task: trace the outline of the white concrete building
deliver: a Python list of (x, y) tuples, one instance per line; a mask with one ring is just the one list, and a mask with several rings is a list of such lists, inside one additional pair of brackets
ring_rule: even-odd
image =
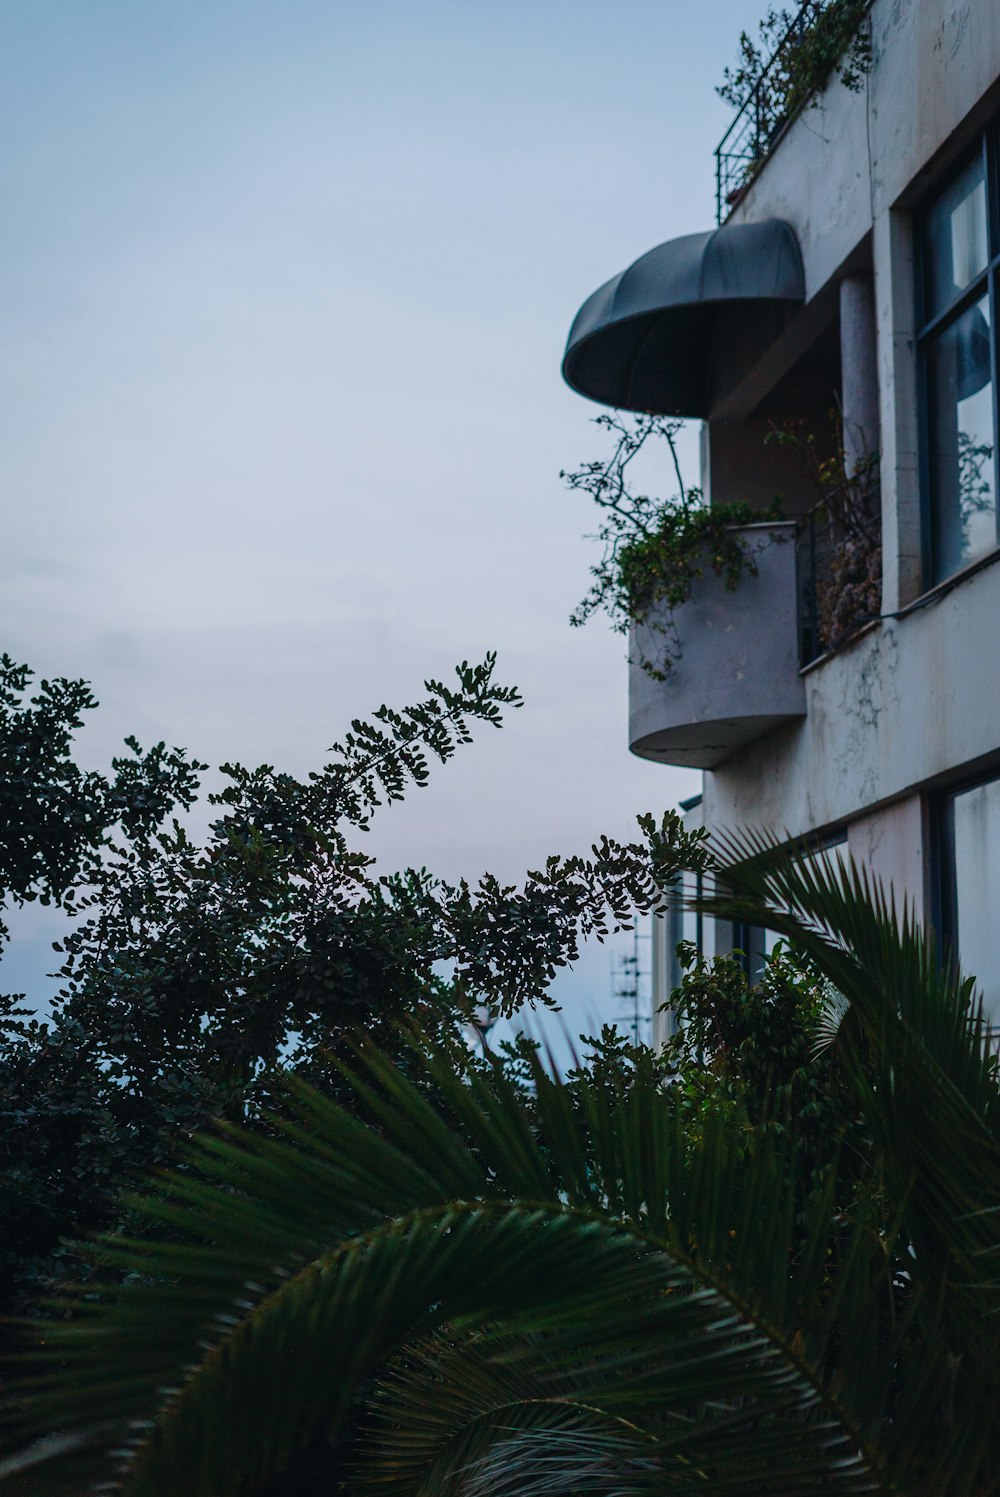
[[(998, 298), (1000, 294), (1000, 4), (995, 0), (874, 0), (869, 13), (873, 62), (856, 90), (836, 78), (790, 121), (742, 117), (719, 152), (721, 229), (658, 247), (588, 300), (571, 331), (563, 372), (574, 388), (609, 405), (703, 419), (703, 485), (713, 507), (782, 495), (794, 544), (771, 544), (760, 552), (760, 573), (728, 593), (709, 575), (677, 616), (682, 655), (662, 683), (631, 664), (630, 743), (640, 756), (704, 769), (704, 795), (687, 816), (713, 829), (754, 825), (845, 848), (892, 883), (979, 977), (993, 1017), (1000, 1026), (1000, 537), (998, 530)], [(795, 444), (764, 443), (768, 429), (799, 418), (821, 433), (833, 406), (841, 410), (848, 472), (877, 452), (880, 478), (872, 512), (881, 545), (881, 602), (831, 629), (845, 535), (816, 502)], [(670, 946), (680, 932), (660, 926), (659, 985), (669, 988)], [(700, 931), (706, 950), (733, 944), (732, 931)]]

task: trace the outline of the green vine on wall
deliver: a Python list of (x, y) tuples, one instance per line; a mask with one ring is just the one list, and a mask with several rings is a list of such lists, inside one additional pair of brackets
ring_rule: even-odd
[[(664, 681), (681, 653), (674, 612), (689, 600), (694, 582), (709, 572), (721, 578), (727, 591), (734, 591), (743, 577), (757, 575), (757, 555), (773, 538), (749, 539), (736, 528), (783, 518), (777, 500), (765, 512), (740, 502), (713, 509), (706, 505), (701, 490), (684, 484), (676, 441), (682, 423), (649, 414), (630, 418), (617, 413), (598, 416), (594, 423), (609, 434), (614, 444), (610, 458), (585, 463), (578, 469), (560, 474), (570, 489), (588, 494), (601, 511), (602, 522), (594, 537), (604, 547), (599, 561), (590, 568), (591, 586), (571, 616), (571, 625), (582, 626), (597, 612), (606, 613), (616, 631), (626, 635), (633, 624), (642, 626), (661, 643), (654, 656), (642, 652), (638, 661), (652, 678)], [(634, 463), (649, 443), (665, 443), (677, 488), (673, 497), (662, 499), (639, 492), (633, 484)]]

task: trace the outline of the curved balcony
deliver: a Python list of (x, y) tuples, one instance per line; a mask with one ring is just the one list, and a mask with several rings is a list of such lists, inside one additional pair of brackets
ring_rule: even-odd
[(805, 685), (799, 673), (795, 527), (791, 522), (746, 527), (739, 532), (757, 547), (757, 576), (744, 576), (732, 592), (726, 590), (722, 579), (709, 572), (695, 582), (690, 599), (674, 612), (680, 653), (663, 681), (654, 680), (640, 663), (663, 654), (663, 636), (648, 625), (635, 627), (631, 641), (629, 676), (629, 733), (631, 752), (653, 761), (710, 770), (735, 751), (787, 723), (806, 716)]

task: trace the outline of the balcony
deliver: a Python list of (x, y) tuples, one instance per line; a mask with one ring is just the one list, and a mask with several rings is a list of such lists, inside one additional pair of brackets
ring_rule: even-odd
[(636, 626), (631, 639), (629, 677), (629, 737), (632, 752), (651, 761), (711, 770), (732, 753), (777, 728), (806, 716), (805, 686), (799, 672), (799, 595), (794, 522), (750, 526), (740, 532), (757, 550), (757, 576), (744, 576), (734, 591), (726, 591), (723, 579), (709, 573), (695, 582), (690, 599), (674, 615), (679, 653), (664, 681), (655, 680), (642, 665), (663, 655), (663, 635), (653, 626)]

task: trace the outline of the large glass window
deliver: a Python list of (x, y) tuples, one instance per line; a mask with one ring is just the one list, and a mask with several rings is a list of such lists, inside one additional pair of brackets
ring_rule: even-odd
[(996, 899), (1000, 888), (1000, 779), (992, 779), (948, 796), (944, 804), (942, 847), (942, 911), (945, 939), (965, 972), (976, 976), (982, 990), (991, 1027), (1000, 1030), (1000, 924), (997, 919)]
[(998, 546), (997, 421), (995, 358), (996, 281), (1000, 257), (992, 141), (983, 138), (976, 154), (925, 210), (921, 236), (923, 254), (921, 342), (925, 391), (929, 580), (938, 582), (994, 551)]

